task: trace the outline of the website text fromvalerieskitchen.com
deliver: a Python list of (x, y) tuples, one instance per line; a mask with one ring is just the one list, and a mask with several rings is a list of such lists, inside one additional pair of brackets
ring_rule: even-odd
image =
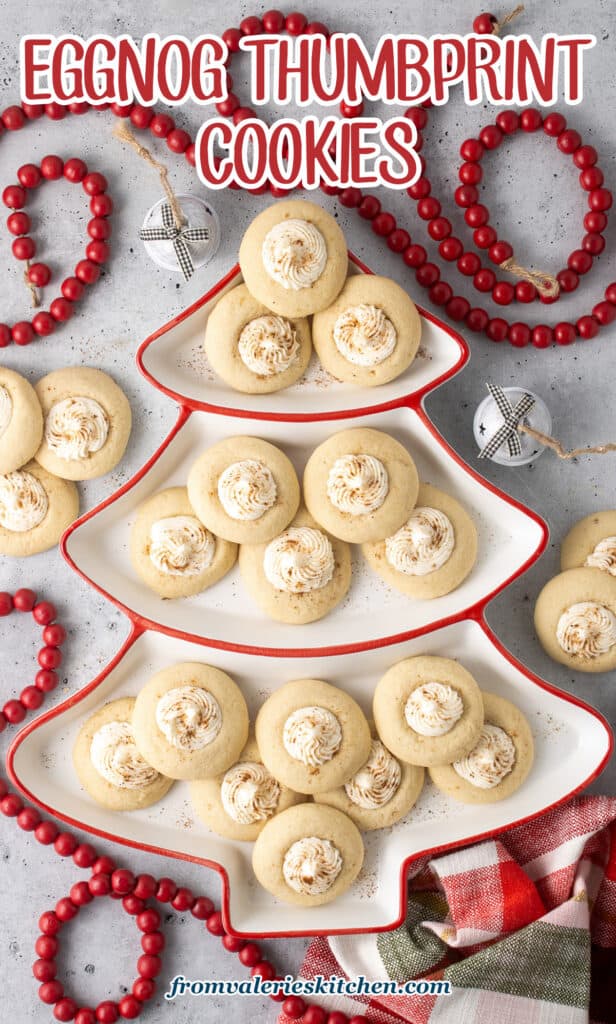
[(333, 995), (363, 996), (404, 995), (452, 995), (451, 982), (444, 980), (410, 980), (406, 982), (398, 982), (391, 980), (368, 980), (363, 974), (351, 979), (336, 975), (325, 976), (317, 975), (312, 978), (298, 978), (288, 975), (281, 979), (265, 980), (258, 976), (240, 980), (197, 979), (191, 980), (181, 974), (172, 978), (164, 995), (166, 1000), (171, 1001), (182, 995), (206, 996), (217, 995), (256, 995), (271, 996), (283, 992), (285, 996), (296, 995), (304, 996)]

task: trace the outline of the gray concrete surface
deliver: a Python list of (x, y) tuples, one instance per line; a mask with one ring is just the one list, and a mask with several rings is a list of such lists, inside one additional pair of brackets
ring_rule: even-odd
[[(156, 178), (112, 138), (109, 114), (89, 115), (55, 124), (43, 123), (2, 139), (1, 181), (11, 182), (19, 164), (51, 152), (80, 156), (107, 175), (115, 203), (113, 257), (103, 277), (69, 325), (52, 338), (22, 351), (14, 347), (2, 353), (2, 362), (34, 379), (51, 369), (83, 362), (112, 372), (130, 396), (136, 423), (125, 460), (108, 478), (81, 487), (84, 509), (110, 494), (139, 467), (164, 436), (175, 417), (174, 405), (143, 382), (133, 361), (138, 342), (207, 289), (233, 262), (243, 230), (265, 200), (228, 191), (212, 198), (222, 218), (224, 240), (216, 261), (187, 284), (149, 263), (136, 236), (144, 214), (161, 193)], [(473, 464), (472, 412), (484, 393), (484, 381), (528, 385), (540, 393), (551, 408), (557, 434), (570, 445), (616, 438), (613, 392), (616, 326), (592, 342), (549, 352), (519, 351), (471, 337), (472, 366), (429, 400), (429, 410), (440, 431)], [(532, 606), (538, 590), (557, 568), (559, 542), (572, 522), (595, 509), (615, 506), (614, 455), (563, 463), (546, 453), (534, 466), (516, 470), (481, 464), (486, 477), (544, 516), (551, 526), (551, 543), (542, 560), (491, 605), (488, 619), (505, 645), (530, 668), (616, 718), (614, 678), (573, 675), (546, 659), (532, 631)], [(493, 219), (524, 261), (556, 270), (578, 244), (585, 205), (572, 165), (547, 138), (518, 137), (487, 160), (486, 195)], [(254, 7), (229, 0), (224, 16), (213, 2), (109, 2), (94, 8), (65, 0), (0, 1), (0, 84), (4, 104), (18, 97), (18, 40), (26, 31), (131, 33), (180, 31), (188, 36), (236, 23)], [(50, 1019), (51, 1014), (38, 1003), (30, 972), (38, 914), (56, 901), (81, 874), (71, 863), (63, 864), (3, 819), (0, 823), (3, 901), (0, 910), (0, 961), (3, 967), (3, 1004), (16, 1022)], [(31, 586), (54, 599), (70, 632), (62, 685), (46, 706), (81, 687), (107, 662), (127, 632), (125, 619), (70, 572), (57, 551), (22, 562), (0, 560), (0, 589)], [(594, 32), (599, 46), (587, 56), (584, 104), (570, 111), (569, 122), (599, 149), (608, 184), (615, 185), (616, 130), (613, 115), (616, 86), (613, 56), (616, 9), (609, 0), (532, 4), (518, 27), (537, 38), (547, 31)], [(69, 930), (60, 961), (70, 989), (87, 1002), (119, 995), (118, 984), (132, 982), (137, 945), (134, 926), (105, 900)], [(414, 1), (390, 0), (377, 16), (370, 0), (341, 0), (333, 17), (325, 0), (310, 0), (310, 15), (374, 41), (381, 31), (467, 31), (480, 5), (469, 0)], [(80, 189), (53, 182), (42, 187), (32, 206), (41, 254), (63, 278), (83, 249), (87, 211)], [(435, 194), (448, 194), (455, 184), (458, 144), (492, 118), (490, 110), (466, 109), (458, 97), (432, 116), (425, 147)], [(172, 916), (163, 980), (178, 972), (200, 977), (244, 975), (236, 960), (200, 932), (198, 925)], [(273, 1004), (253, 998), (227, 1006), (220, 1001), (179, 1000), (170, 1008), (159, 996), (146, 1015), (151, 1024), (217, 1021), (231, 1011), (238, 1022), (273, 1020)], [(3, 699), (30, 680), (30, 657), (36, 652), (35, 630), (20, 631), (13, 617), (2, 624)], [(354, 251), (374, 268), (413, 288), (412, 278), (358, 219), (333, 205)], [(608, 250), (581, 289), (540, 318), (550, 323), (588, 311), (614, 276), (614, 229), (608, 228)], [(140, 870), (169, 874), (218, 899), (217, 878), (208, 872), (117, 849), (118, 858)], [(15, 320), (27, 315), (27, 297), (5, 233), (1, 246), (3, 277), (2, 320)], [(302, 960), (304, 941), (266, 944), (282, 972), (295, 970)], [(386, 202), (420, 242), (424, 239), (411, 203), (401, 194)], [(177, 190), (201, 189), (183, 160), (167, 157)], [(591, 788), (596, 792), (616, 792), (616, 763)], [(177, 117), (195, 132), (204, 114), (192, 107)]]

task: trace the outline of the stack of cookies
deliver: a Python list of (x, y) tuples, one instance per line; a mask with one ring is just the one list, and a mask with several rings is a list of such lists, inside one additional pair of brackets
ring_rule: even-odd
[(0, 554), (24, 557), (52, 548), (79, 513), (79, 496), (74, 482), (107, 474), (120, 460), (127, 445), (131, 427), (131, 410), (126, 396), (108, 375), (99, 370), (85, 367), (56, 370), (42, 378), (33, 388), (26, 379), (8, 368), (0, 368)]

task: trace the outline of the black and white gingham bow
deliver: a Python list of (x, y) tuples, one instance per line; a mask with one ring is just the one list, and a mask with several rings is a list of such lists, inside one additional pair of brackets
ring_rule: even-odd
[(497, 385), (487, 384), (487, 388), (495, 402), (504, 420), (503, 424), (482, 449), (479, 454), (478, 458), (492, 458), (504, 442), (507, 442), (509, 456), (514, 457), (521, 455), (521, 448), (518, 430), (519, 423), (535, 404), (535, 398), (526, 392), (513, 408), (502, 387)]
[(140, 229), (139, 238), (144, 241), (172, 241), (177, 261), (186, 281), (194, 274), (194, 266), (188, 243), (195, 241), (207, 241), (211, 237), (208, 227), (191, 227), (187, 225), (176, 227), (171, 207), (168, 203), (164, 203), (161, 208), (163, 222), (162, 226)]

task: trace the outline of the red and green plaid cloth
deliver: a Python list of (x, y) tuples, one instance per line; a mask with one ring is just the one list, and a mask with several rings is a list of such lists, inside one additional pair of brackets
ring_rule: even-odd
[[(400, 1019), (416, 1024), (582, 1024), (614, 1024), (616, 1020), (616, 797), (581, 797), (495, 839), (417, 864), (410, 882), (407, 916), (404, 926), (387, 933), (316, 939), (309, 947), (301, 972), (302, 977), (341, 975), (351, 978), (363, 975), (370, 980), (449, 979), (453, 994), (437, 996), (323, 997), (323, 1006), (349, 1015), (364, 1014), (375, 1024), (399, 1024)], [(283, 1013), (278, 1024), (291, 1024)]]

